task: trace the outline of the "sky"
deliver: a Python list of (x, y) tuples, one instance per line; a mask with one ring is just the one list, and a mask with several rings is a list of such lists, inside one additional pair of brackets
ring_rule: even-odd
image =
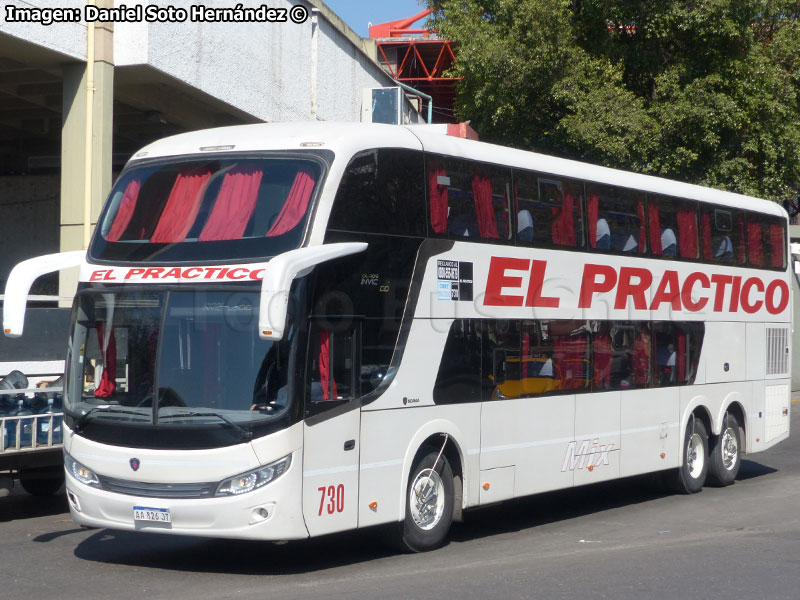
[(322, 0), (361, 37), (368, 37), (368, 23), (377, 24), (407, 18), (417, 14), (426, 8), (426, 2), (422, 0)]

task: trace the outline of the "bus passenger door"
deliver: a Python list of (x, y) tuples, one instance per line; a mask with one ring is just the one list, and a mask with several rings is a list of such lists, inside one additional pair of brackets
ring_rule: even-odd
[(357, 524), (358, 482), (360, 416), (358, 358), (359, 328), (351, 325), (340, 328), (327, 323), (312, 324), (309, 339), (308, 369), (306, 378), (303, 465), (303, 514), (310, 535), (318, 535), (355, 528)]

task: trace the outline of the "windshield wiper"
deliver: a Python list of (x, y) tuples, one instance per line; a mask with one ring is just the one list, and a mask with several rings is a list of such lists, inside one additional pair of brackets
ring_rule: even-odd
[(133, 415), (144, 417), (149, 415), (137, 411), (121, 409), (116, 409), (110, 406), (96, 406), (81, 414), (76, 420), (73, 426), (73, 428), (76, 433), (80, 433), (83, 427), (87, 421), (89, 416), (96, 412)]
[(237, 431), (240, 435), (241, 439), (246, 440), (252, 439), (253, 435), (253, 432), (242, 427), (227, 417), (220, 413), (216, 412), (206, 412), (191, 411), (187, 412), (177, 413), (165, 415), (159, 415), (159, 420), (186, 417), (205, 417), (203, 416), (215, 417), (223, 421)]

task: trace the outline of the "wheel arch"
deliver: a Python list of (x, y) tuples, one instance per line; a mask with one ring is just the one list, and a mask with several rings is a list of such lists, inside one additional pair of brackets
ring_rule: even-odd
[(681, 444), (683, 444), (683, 436), (690, 421), (694, 417), (702, 421), (709, 435), (712, 433), (713, 419), (711, 412), (708, 407), (708, 398), (701, 396), (695, 396), (686, 408), (684, 415), (681, 421)]
[[(721, 432), (725, 414), (734, 405), (738, 406), (739, 414), (736, 416), (747, 417), (744, 409), (745, 401), (745, 395), (739, 391), (734, 391), (727, 394), (722, 401), (719, 406), (718, 412), (713, 415), (713, 427), (709, 430), (709, 434), (717, 435)], [(740, 422), (740, 426), (744, 426), (744, 422)]]
[(467, 478), (466, 457), (462, 446), (459, 440), (465, 439), (460, 429), (453, 423), (447, 420), (439, 419), (427, 423), (414, 434), (406, 450), (399, 483), (400, 497), (404, 499), (399, 504), (398, 520), (402, 521), (405, 517), (405, 498), (408, 481), (413, 464), (423, 453), (431, 450), (440, 451), (447, 435), (447, 440), (444, 450), (444, 455), (450, 464), (454, 477), (454, 491), (455, 497), (453, 519), (457, 521), (461, 519), (467, 485)]

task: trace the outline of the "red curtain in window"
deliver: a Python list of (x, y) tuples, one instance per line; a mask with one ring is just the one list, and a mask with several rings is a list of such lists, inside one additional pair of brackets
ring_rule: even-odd
[(429, 195), (431, 224), (433, 232), (440, 234), (446, 233), (448, 213), (448, 186), (438, 184), (438, 177), (446, 177), (446, 171), (443, 169), (431, 169), (429, 172)]
[(477, 174), (473, 177), (472, 189), (478, 222), (480, 237), (484, 238), (499, 239), (498, 228), (492, 200), (492, 188), (491, 179), (483, 175)]
[[(680, 256), (688, 258), (697, 258), (698, 243), (697, 236), (697, 224), (695, 212), (690, 209), (680, 209), (677, 213), (677, 222), (679, 233), (678, 239)], [(709, 222), (709, 245), (710, 243), (710, 220)]]
[(745, 264), (746, 260), (745, 255), (745, 232), (744, 217), (738, 217), (738, 222), (739, 236), (737, 244), (737, 264)]
[(784, 262), (785, 245), (784, 236), (784, 227), (779, 224), (770, 224), (769, 229), (771, 257), (771, 267), (784, 267)]
[(149, 240), (154, 243), (171, 243), (182, 242), (191, 228), (199, 210), (205, 188), (211, 175), (210, 171), (198, 172), (195, 170), (178, 175), (169, 196), (155, 229)]
[(218, 196), (211, 213), (199, 236), (199, 241), (209, 241), (241, 239), (252, 216), (255, 208), (260, 183), (264, 172), (251, 166), (232, 170), (225, 174)]
[(298, 225), (306, 213), (315, 182), (314, 174), (309, 167), (300, 167), (284, 204), (278, 216), (265, 237), (275, 237), (286, 233)]
[(330, 335), (327, 330), (321, 329), (320, 334), (319, 369), (322, 391), (323, 401), (334, 400), (338, 397), (337, 393), (336, 384), (332, 377), (330, 359)]
[(114, 331), (112, 327), (107, 340), (105, 339), (103, 326), (98, 323), (97, 328), (98, 343), (100, 350), (103, 366), (102, 376), (100, 381), (96, 382), (95, 397), (106, 398), (110, 396), (114, 393), (116, 386), (115, 376), (116, 372), (116, 355), (117, 355)]
[(554, 244), (575, 247), (576, 245), (576, 237), (573, 213), (574, 207), (574, 197), (570, 194), (566, 194), (563, 198), (561, 208), (553, 207), (552, 212), (553, 219), (552, 226), (552, 239)]
[(646, 385), (649, 381), (649, 376), (651, 349), (651, 340), (649, 332), (645, 331), (639, 331), (634, 341), (632, 360), (632, 364), (633, 380), (636, 385)]
[(118, 209), (111, 227), (105, 239), (112, 242), (118, 241), (127, 228), (135, 210), (141, 185), (139, 181), (134, 179), (130, 181), (125, 190)]
[(677, 383), (684, 383), (686, 380), (686, 336), (683, 332), (678, 335), (678, 346), (676, 359), (677, 377)]
[(596, 248), (597, 242), (597, 224), (599, 211), (598, 208), (598, 196), (594, 194), (588, 197), (587, 206), (588, 215), (589, 237), (590, 245), (592, 248)]
[(758, 223), (747, 223), (747, 235), (748, 253), (750, 264), (756, 266), (762, 266), (764, 257), (763, 254), (761, 225)]
[(638, 201), (637, 211), (640, 223), (640, 227), (638, 243), (638, 253), (643, 254), (646, 249), (646, 224), (645, 217), (644, 204), (642, 201)]
[(610, 389), (610, 378), (612, 366), (612, 348), (610, 335), (606, 334), (596, 334), (593, 339), (594, 363), (594, 380), (595, 388), (600, 389)]
[(710, 213), (706, 213), (702, 215), (701, 228), (702, 226), (702, 238), (703, 258), (708, 260), (712, 258), (713, 254), (712, 245), (712, 240), (710, 218)]
[[(658, 255), (663, 255), (663, 250), (661, 240), (661, 232), (658, 206), (654, 203), (650, 203), (648, 207), (650, 242), (650, 248), (653, 254)], [(644, 251), (643, 250), (640, 242), (640, 252)]]

